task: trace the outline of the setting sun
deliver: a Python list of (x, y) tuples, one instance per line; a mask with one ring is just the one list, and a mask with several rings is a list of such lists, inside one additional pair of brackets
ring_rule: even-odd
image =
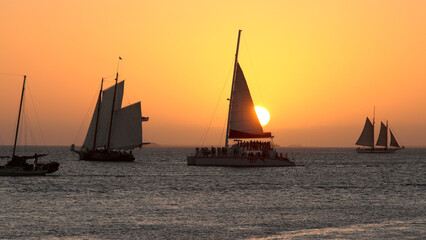
[(270, 119), (270, 115), (268, 111), (264, 108), (260, 106), (255, 106), (255, 110), (259, 120), (262, 126), (264, 126), (268, 123)]

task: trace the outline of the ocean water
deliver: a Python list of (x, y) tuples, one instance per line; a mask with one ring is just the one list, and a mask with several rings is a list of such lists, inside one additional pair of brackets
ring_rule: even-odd
[[(193, 153), (193, 148), (146, 148), (134, 151), (137, 161), (130, 163), (106, 163), (79, 161), (76, 155), (68, 151), (68, 147), (38, 147), (38, 152), (50, 153), (43, 161), (57, 161), (61, 164), (59, 171), (50, 176), (40, 177), (0, 177), (0, 239), (426, 239), (426, 149), (405, 149), (394, 154), (384, 155), (357, 154), (354, 149), (338, 148), (281, 148), (281, 152), (294, 156), (296, 163), (304, 166), (289, 168), (231, 168), (186, 166), (186, 155)], [(6, 153), (9, 148), (0, 147), (0, 155)], [(34, 149), (26, 148), (29, 154), (34, 153)]]

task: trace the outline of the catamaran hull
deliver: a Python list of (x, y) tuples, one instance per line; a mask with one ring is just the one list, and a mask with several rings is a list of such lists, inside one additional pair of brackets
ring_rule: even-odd
[(401, 150), (399, 149), (371, 149), (363, 148), (359, 148), (355, 150), (359, 153), (377, 154), (388, 154), (393, 153), (398, 150)]
[(270, 158), (248, 157), (201, 157), (187, 156), (187, 164), (193, 166), (211, 166), (234, 167), (289, 167), (296, 166), (294, 163), (287, 159), (281, 158)]
[(98, 161), (119, 162), (131, 162), (135, 160), (134, 156), (130, 154), (124, 154), (120, 152), (87, 152), (81, 151), (79, 152), (78, 152), (80, 160), (91, 161)]

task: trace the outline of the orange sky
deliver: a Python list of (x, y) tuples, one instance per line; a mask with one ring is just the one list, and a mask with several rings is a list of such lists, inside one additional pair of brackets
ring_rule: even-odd
[[(426, 2), (422, 1), (238, 1), (209, 1), (193, 0), (171, 1), (79, 1), (24, 1), (2, 1), (0, 11), (0, 72), (26, 74), (43, 136), (39, 136), (31, 101), (26, 103), (36, 144), (67, 145), (73, 143), (87, 111), (94, 111), (88, 108), (98, 90), (101, 78), (115, 73), (118, 55), (123, 58), (120, 67), (120, 79), (126, 79), (124, 104), (141, 100), (143, 115), (150, 117), (150, 121), (143, 125), (145, 141), (174, 145), (196, 145), (201, 143), (217, 103), (218, 105), (205, 145), (223, 144), (223, 129), (225, 125), (233, 62), (238, 29), (243, 29), (239, 60), (247, 79), (255, 105), (261, 105), (269, 110), (272, 119), (265, 129), (274, 133), (276, 143), (282, 145), (301, 144), (307, 146), (353, 146), (360, 134), (367, 115), (371, 117), (375, 105), (377, 121), (388, 120), (401, 143), (407, 145), (426, 145), (426, 14)], [(22, 81), (20, 77), (0, 75), (0, 124), (0, 144), (12, 144)], [(82, 135), (75, 143), (79, 145), (84, 140)], [(114, 82), (110, 77), (107, 86)], [(220, 94), (226, 82), (224, 93)]]

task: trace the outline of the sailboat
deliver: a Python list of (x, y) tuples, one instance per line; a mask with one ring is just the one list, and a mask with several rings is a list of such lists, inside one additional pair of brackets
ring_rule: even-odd
[[(256, 113), (249, 89), (241, 67), (238, 62), (238, 55), (241, 32), (240, 29), (238, 33), (237, 47), (234, 65), (234, 71), (230, 96), (229, 101), (228, 117), (225, 143), (224, 147), (208, 149), (206, 148), (196, 148), (196, 154), (187, 157), (187, 165), (206, 166), (248, 167), (281, 167), (294, 166), (296, 165), (285, 156), (279, 155), (270, 142), (273, 137), (270, 132), (264, 132)], [(229, 139), (234, 139), (235, 144), (229, 146)], [(269, 139), (269, 141), (260, 141), (255, 139)], [(242, 141), (250, 139), (250, 141)]]
[(76, 150), (74, 144), (71, 147), (71, 151), (79, 154), (79, 160), (96, 161), (122, 161), (127, 162), (136, 160), (131, 152), (134, 148), (141, 147), (147, 143), (142, 143), (142, 122), (148, 121), (149, 117), (142, 117), (141, 112), (141, 101), (122, 108), (122, 101), (124, 90), (124, 80), (118, 83), (118, 71), (116, 72), (115, 85), (104, 90), (103, 89), (104, 78), (101, 82), (101, 86), (96, 107), (84, 142), (80, 150)]
[[(0, 156), (0, 159), (5, 158), (3, 159), (12, 158), (4, 166), (0, 166), (0, 176), (43, 176), (49, 173), (52, 173), (58, 170), (60, 164), (56, 162), (42, 163), (38, 163), (38, 158), (48, 155), (46, 154), (37, 154), (26, 156), (20, 156), (16, 155), (16, 150), (19, 131), (21, 115), (25, 88), (26, 79), (26, 75), (24, 75), (23, 85), (22, 90), (19, 110), (16, 130), (12, 156)], [(30, 159), (34, 159), (33, 165), (26, 161)]]
[[(366, 120), (363, 131), (362, 131), (361, 135), (355, 145), (364, 146), (367, 148), (358, 148), (355, 150), (359, 153), (392, 153), (405, 147), (401, 147), (397, 141), (387, 122), (386, 125), (381, 121), (381, 127), (378, 139), (375, 146), (374, 143), (374, 135), (375, 117), (373, 117), (373, 124), (367, 116)], [(376, 146), (380, 146), (380, 148), (374, 147)], [(390, 136), (390, 143), (389, 140), (389, 134)]]

